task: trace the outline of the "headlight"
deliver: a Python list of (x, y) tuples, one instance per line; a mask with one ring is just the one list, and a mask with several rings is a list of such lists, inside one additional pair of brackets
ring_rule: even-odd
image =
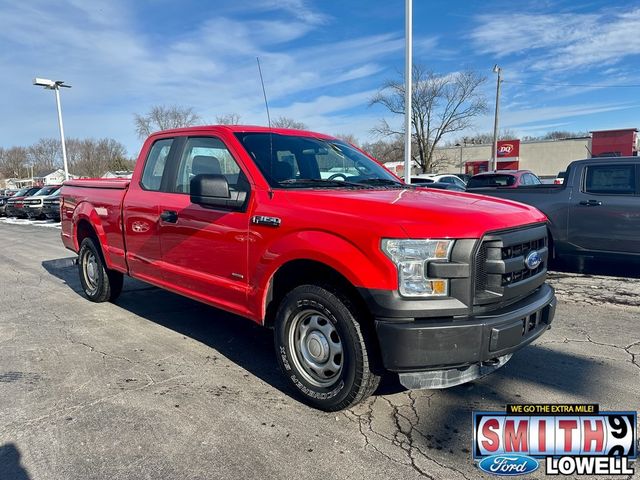
[(439, 297), (448, 295), (449, 284), (448, 280), (427, 277), (426, 267), (428, 260), (448, 260), (454, 241), (450, 240), (394, 239), (382, 239), (381, 250), (397, 265), (399, 285), (399, 293), (406, 297)]

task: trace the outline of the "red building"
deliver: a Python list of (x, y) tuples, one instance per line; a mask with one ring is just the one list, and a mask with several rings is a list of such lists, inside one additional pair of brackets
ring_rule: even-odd
[(638, 129), (634, 128), (629, 129), (594, 131), (590, 132), (592, 135), (592, 143), (591, 154), (593, 157), (604, 156), (638, 156), (638, 147), (637, 138)]

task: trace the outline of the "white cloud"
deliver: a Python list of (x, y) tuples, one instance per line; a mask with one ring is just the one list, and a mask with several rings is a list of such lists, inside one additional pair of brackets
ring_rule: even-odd
[[(347, 115), (334, 122), (344, 111), (366, 105), (385, 58), (402, 50), (404, 41), (400, 34), (383, 33), (324, 43), (298, 41), (331, 20), (302, 1), (257, 1), (254, 12), (276, 12), (249, 18), (239, 18), (229, 13), (204, 16), (188, 30), (165, 36), (144, 29), (129, 3), (121, 0), (88, 2), (69, 0), (53, 4), (42, 0), (12, 2), (0, 0), (0, 16), (3, 20), (0, 36), (0, 61), (11, 74), (0, 94), (4, 116), (0, 120), (0, 145), (29, 144), (44, 136), (57, 136), (51, 93), (36, 90), (29, 83), (35, 75), (66, 80), (73, 88), (62, 93), (66, 134), (78, 137), (108, 135), (122, 141), (134, 155), (139, 143), (134, 134), (133, 113), (143, 113), (153, 104), (174, 104), (192, 106), (209, 122), (219, 115), (236, 111), (247, 122), (265, 124), (263, 102), (255, 58), (260, 57), (272, 110), (295, 118), (318, 130), (339, 125), (344, 130), (365, 132), (376, 122), (366, 114), (354, 119), (354, 128), (349, 128)], [(425, 39), (425, 45), (436, 41)]]
[(630, 10), (616, 10), (609, 7), (601, 12), (584, 14), (572, 13), (530, 14), (526, 13), (509, 13), (489, 15), (479, 15), (478, 19), (479, 25), (470, 33), (470, 38), (481, 53), (493, 55), (498, 59), (511, 55), (527, 55), (527, 61), (530, 69), (540, 71), (566, 71), (578, 69), (587, 69), (620, 63), (631, 56), (640, 54), (640, 42), (636, 41), (640, 26), (640, 8)]

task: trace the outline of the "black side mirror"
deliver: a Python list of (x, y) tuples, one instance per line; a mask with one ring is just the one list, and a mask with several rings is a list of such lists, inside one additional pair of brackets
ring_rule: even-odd
[(248, 192), (230, 191), (226, 177), (218, 174), (198, 174), (190, 182), (190, 199), (192, 203), (206, 206), (230, 209), (235, 210), (242, 210), (246, 202)]

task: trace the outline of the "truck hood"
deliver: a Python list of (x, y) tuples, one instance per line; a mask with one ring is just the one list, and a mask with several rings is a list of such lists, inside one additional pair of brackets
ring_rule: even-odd
[(546, 216), (534, 207), (508, 200), (468, 193), (422, 188), (417, 189), (343, 190), (299, 190), (286, 192), (289, 200), (299, 208), (306, 207), (312, 210), (315, 218), (321, 211), (334, 217), (338, 215), (348, 217), (359, 225), (367, 224), (376, 226), (375, 230), (381, 235), (394, 235), (399, 226), (409, 238), (480, 238), (485, 232), (516, 227), (546, 221)]

